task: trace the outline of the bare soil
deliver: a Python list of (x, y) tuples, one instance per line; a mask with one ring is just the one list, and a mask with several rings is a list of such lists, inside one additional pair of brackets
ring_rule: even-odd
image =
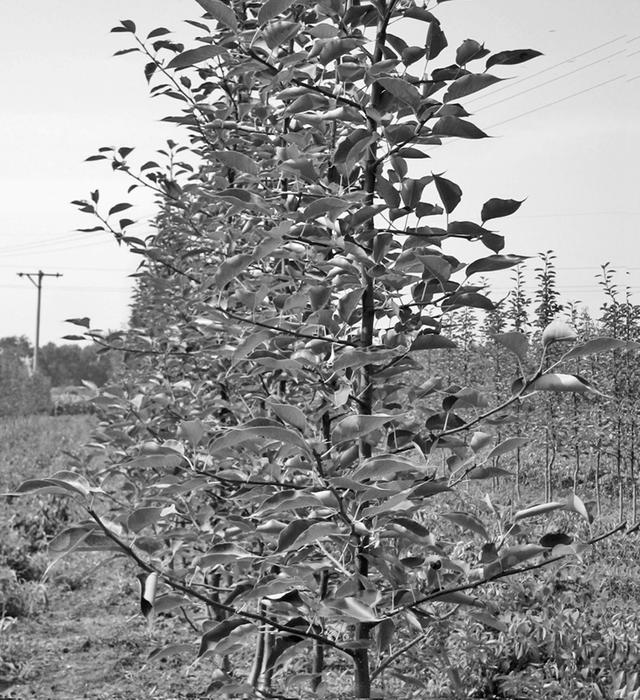
[[(48, 564), (46, 541), (64, 525), (66, 503), (52, 496), (0, 499), (0, 699), (74, 700), (191, 699), (204, 697), (214, 669), (211, 658), (193, 665), (197, 653), (196, 637), (181, 618), (163, 614), (150, 627), (139, 612), (139, 591), (135, 567), (123, 559), (106, 560), (106, 556), (79, 553), (58, 563), (44, 583), (40, 576)], [(76, 458), (82, 458), (82, 446), (89, 437), (92, 420), (87, 416), (33, 417), (0, 420), (0, 493), (12, 492), (23, 479), (45, 476), (68, 466)], [(193, 649), (164, 660), (157, 659), (146, 665), (150, 652), (171, 643), (188, 643)]]
[[(107, 574), (101, 567), (79, 588), (71, 590), (65, 585), (63, 576), (58, 582), (47, 585), (47, 605), (45, 610), (31, 617), (15, 620), (0, 636), (0, 668), (5, 667), (5, 680), (13, 679), (15, 683), (0, 698), (68, 700), (125, 700), (148, 698), (167, 700), (205, 698), (209, 677), (213, 670), (210, 658), (197, 665), (191, 665), (197, 650), (192, 637), (182, 621), (171, 618), (158, 619), (150, 628), (139, 613), (135, 575), (127, 563), (110, 563)], [(193, 654), (183, 653), (169, 659), (144, 664), (152, 650), (172, 643), (187, 643), (193, 645)], [(80, 567), (88, 565), (77, 557), (72, 565)]]

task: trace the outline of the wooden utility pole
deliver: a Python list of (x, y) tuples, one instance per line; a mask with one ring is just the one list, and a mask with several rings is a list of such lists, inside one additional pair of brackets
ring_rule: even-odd
[(33, 358), (33, 372), (37, 372), (40, 335), (41, 301), (42, 289), (42, 284), (43, 278), (47, 276), (54, 277), (61, 277), (62, 273), (44, 273), (41, 269), (37, 272), (29, 273), (17, 273), (19, 277), (27, 277), (32, 284), (37, 288), (37, 293), (36, 331)]

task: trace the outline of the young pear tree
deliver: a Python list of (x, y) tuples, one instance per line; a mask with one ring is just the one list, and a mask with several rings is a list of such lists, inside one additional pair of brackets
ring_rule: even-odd
[[(494, 440), (496, 429), (520, 403), (541, 392), (597, 393), (583, 378), (557, 372), (544, 361), (550, 345), (576, 338), (564, 324), (551, 323), (541, 336), (534, 369), (529, 369), (525, 338), (518, 330), (494, 335), (520, 367), (512, 391), (495, 405), (478, 389), (432, 376), (417, 386), (414, 379), (429, 355), (456, 347), (441, 330), (460, 309), (494, 310), (479, 276), (518, 265), (525, 257), (503, 253), (504, 238), (486, 225), (517, 211), (522, 202), (498, 197), (486, 201), (475, 221), (454, 219), (463, 191), (452, 179), (428, 168), (428, 151), (458, 137), (472, 142), (485, 137), (463, 106), (464, 98), (499, 82), (501, 70), (540, 55), (529, 48), (491, 52), (479, 41), (469, 38), (451, 52), (435, 10), (413, 0), (266, 2), (197, 0), (205, 17), (191, 22), (200, 35), (189, 49), (171, 40), (168, 28), (156, 28), (143, 40), (128, 19), (113, 30), (131, 35), (135, 44), (119, 53), (143, 53), (152, 92), (177, 101), (182, 110), (168, 118), (188, 134), (188, 148), (170, 142), (161, 159), (133, 168), (130, 148), (102, 148), (96, 157), (156, 193), (161, 208), (153, 235), (143, 240), (127, 233), (133, 221), (118, 218), (130, 205), (124, 201), (103, 212), (98, 193), (76, 203), (142, 259), (131, 332), (111, 335), (88, 329), (88, 337), (124, 353), (130, 370), (96, 399), (104, 421), (95, 443), (110, 446), (111, 463), (99, 473), (64, 472), (21, 486), (21, 492), (48, 491), (70, 494), (84, 504), (88, 518), (56, 537), (53, 552), (103, 550), (125, 554), (139, 568), (145, 617), (192, 603), (200, 635), (197, 658), (212, 654), (221, 664), (210, 692), (267, 696), (275, 683), (281, 688), (308, 681), (312, 692), (326, 691), (327, 667), (352, 669), (354, 698), (376, 697), (388, 669), (458, 611), (476, 624), (499, 625), (498, 613), (472, 591), (582, 551), (595, 536), (547, 532), (536, 518), (561, 509), (592, 520), (577, 495), (512, 512), (481, 498), (475, 485), (508, 474), (509, 458), (528, 439), (523, 435)], [(249, 673), (232, 672), (227, 658), (242, 653), (251, 639), (254, 663)], [(469, 241), (469, 264), (446, 251), (451, 239)], [(602, 348), (586, 344), (563, 355), (586, 355)]]

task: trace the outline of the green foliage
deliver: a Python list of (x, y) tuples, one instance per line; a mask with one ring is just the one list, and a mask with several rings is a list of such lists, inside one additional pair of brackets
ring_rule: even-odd
[[(466, 653), (469, 666), (463, 667), (462, 676), (474, 690), (468, 697), (509, 697), (515, 695), (523, 698), (550, 697), (568, 698), (583, 697), (608, 697), (611, 689), (616, 687), (616, 678), (620, 669), (631, 671), (640, 662), (640, 642), (633, 628), (634, 613), (625, 614), (621, 604), (613, 605), (609, 596), (605, 598), (599, 589), (600, 585), (583, 576), (561, 571), (538, 580), (530, 578), (511, 583), (504, 591), (496, 592), (495, 605), (507, 611), (501, 617), (504, 627), (498, 631), (478, 626), (453, 633), (459, 638), (452, 645), (466, 645), (478, 653)], [(639, 686), (636, 678), (636, 686), (628, 686), (628, 691), (635, 691)]]
[(6, 337), (0, 338), (0, 349), (3, 355), (18, 358), (25, 360), (32, 356), (33, 349), (28, 339), (24, 336), (10, 336)]
[[(126, 554), (139, 568), (141, 613), (149, 620), (179, 595), (192, 599), (200, 642), (197, 657), (245, 657), (252, 644), (253, 668), (246, 677), (223, 672), (208, 689), (219, 694), (269, 693), (272, 685), (288, 691), (291, 672), (320, 695), (327, 661), (339, 669), (351, 664), (355, 697), (371, 697), (372, 686), (403, 651), (421, 642), (432, 627), (442, 635), (446, 618), (460, 607), (498, 629), (506, 624), (476, 590), (497, 580), (580, 555), (592, 544), (592, 514), (575, 494), (517, 511), (482, 497), (486, 481), (511, 477), (509, 465), (528, 441), (521, 431), (521, 409), (543, 393), (600, 394), (587, 379), (564, 368), (560, 341), (577, 337), (552, 323), (559, 309), (550, 254), (538, 276), (543, 287), (537, 311), (541, 334), (530, 344), (520, 336), (526, 321), (522, 294), (511, 311), (517, 339), (505, 332), (504, 320), (493, 317), (492, 332), (500, 340), (493, 366), (513, 369), (515, 382), (496, 385), (488, 395), (479, 376), (477, 313), (497, 311), (483, 284), (471, 283), (469, 276), (517, 266), (525, 256), (501, 253), (505, 240), (482, 225), (515, 213), (523, 202), (495, 197), (484, 203), (476, 221), (451, 221), (464, 193), (455, 181), (419, 167), (431, 148), (454, 138), (485, 138), (458, 101), (501, 79), (468, 67), (488, 55), (486, 67), (518, 64), (538, 55), (529, 49), (495, 53), (470, 38), (455, 50), (453, 65), (435, 69), (431, 62), (448, 48), (445, 33), (435, 15), (413, 2), (345, 6), (327, 1), (312, 6), (272, 0), (259, 6), (198, 0), (206, 14), (193, 49), (168, 40), (142, 41), (129, 19), (113, 30), (135, 36), (152, 92), (178, 101), (182, 111), (167, 118), (188, 132), (189, 148), (170, 141), (155, 160), (134, 169), (129, 148), (102, 148), (96, 156), (158, 195), (156, 233), (143, 240), (128, 235), (127, 201), (104, 209), (97, 191), (75, 204), (142, 258), (130, 332), (107, 334), (91, 329), (89, 319), (71, 319), (101, 346), (121, 352), (126, 370), (93, 400), (102, 420), (93, 444), (108, 453), (108, 468), (63, 470), (22, 483), (20, 493), (65, 495), (84, 505), (87, 516), (54, 537), (52, 553), (91, 551)], [(562, 510), (569, 513), (570, 532), (547, 532), (535, 519)], [(470, 243), (470, 265), (446, 251), (453, 238)], [(415, 47), (402, 39), (421, 27)], [(443, 353), (447, 373), (434, 374)], [(440, 669), (459, 681), (444, 658)], [(415, 381), (426, 365), (431, 376)]]
[(51, 406), (50, 393), (50, 383), (47, 377), (39, 373), (31, 374), (29, 368), (24, 359), (10, 351), (3, 349), (0, 353), (0, 416), (20, 416), (48, 412)]
[(563, 310), (563, 306), (559, 301), (559, 293), (557, 289), (557, 273), (555, 267), (554, 261), (556, 257), (552, 250), (540, 254), (542, 266), (536, 269), (536, 278), (539, 284), (535, 294), (535, 300), (537, 304), (535, 311), (537, 319), (537, 323), (538, 329), (542, 330), (554, 320)]
[[(78, 513), (72, 509), (68, 500), (35, 497), (25, 501), (11, 497), (4, 500), (0, 513), (0, 621), (3, 617), (16, 618), (32, 615), (43, 611), (47, 603), (47, 590), (41, 579), (48, 566), (47, 548), (50, 539)], [(14, 419), (3, 419), (0, 423), (0, 493), (12, 492), (24, 478), (39, 476), (57, 465), (77, 462), (77, 457), (69, 449), (88, 438), (88, 426), (85, 419), (51, 418), (47, 416), (32, 416)]]
[(57, 345), (53, 343), (48, 343), (39, 350), (39, 361), (41, 370), (49, 379), (52, 386), (57, 387), (68, 385), (80, 386), (84, 380), (99, 386), (106, 384), (112, 373), (112, 359), (103, 354), (98, 354), (95, 346), (90, 345), (82, 347), (69, 344)]
[(26, 583), (19, 581), (15, 571), (11, 568), (0, 565), (0, 620), (7, 618), (18, 618), (28, 616), (42, 610), (47, 604), (46, 594), (42, 585), (31, 582)]

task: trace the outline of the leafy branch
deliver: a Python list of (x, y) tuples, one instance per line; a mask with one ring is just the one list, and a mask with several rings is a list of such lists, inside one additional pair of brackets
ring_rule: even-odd
[(155, 566), (139, 557), (135, 551), (109, 528), (105, 524), (95, 510), (86, 506), (87, 512), (96, 523), (108, 539), (115, 543), (123, 552), (128, 557), (134, 561), (139, 568), (148, 573), (155, 573), (173, 589), (184, 593), (217, 610), (263, 624), (267, 624), (280, 632), (311, 639), (330, 647), (348, 656), (352, 656), (353, 652), (331, 639), (315, 632), (294, 627), (288, 627), (277, 622), (272, 617), (235, 608), (203, 594), (193, 587), (184, 584)]

